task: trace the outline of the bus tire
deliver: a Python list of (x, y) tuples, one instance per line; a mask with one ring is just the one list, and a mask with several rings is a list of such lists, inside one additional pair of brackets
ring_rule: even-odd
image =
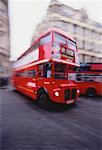
[(49, 96), (46, 92), (46, 91), (42, 89), (38, 91), (37, 98), (38, 105), (43, 108), (48, 109), (50, 108), (51, 104), (51, 102)]
[(93, 88), (88, 88), (86, 92), (86, 95), (90, 97), (92, 97), (96, 96), (96, 90)]

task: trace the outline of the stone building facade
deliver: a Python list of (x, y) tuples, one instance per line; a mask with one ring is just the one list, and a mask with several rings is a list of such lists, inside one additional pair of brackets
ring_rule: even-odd
[(0, 0), (0, 77), (3, 76), (8, 76), (9, 74), (9, 65), (10, 49), (10, 39), (9, 26), (8, 11), (8, 0)]
[(56, 27), (61, 29), (65, 31), (69, 34), (73, 36), (77, 41), (79, 51), (80, 61), (83, 62), (102, 62), (102, 26), (101, 24), (90, 19), (89, 18), (85, 9), (79, 9), (77, 10), (70, 7), (56, 0), (52, 0), (51, 3), (50, 3), (45, 17), (40, 24), (39, 23), (35, 31), (34, 36), (32, 39), (32, 41), (42, 33), (42, 31), (43, 31), (50, 27)]

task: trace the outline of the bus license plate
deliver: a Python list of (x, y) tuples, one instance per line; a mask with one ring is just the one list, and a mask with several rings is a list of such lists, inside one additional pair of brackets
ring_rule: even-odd
[(69, 100), (65, 103), (70, 104), (74, 102), (74, 100)]

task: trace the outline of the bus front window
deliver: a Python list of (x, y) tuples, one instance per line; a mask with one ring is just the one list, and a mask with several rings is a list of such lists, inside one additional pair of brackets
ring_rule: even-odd
[(44, 77), (47, 78), (51, 78), (52, 76), (52, 64), (50, 63), (45, 63), (43, 67)]
[(68, 79), (68, 76), (66, 72), (67, 68), (67, 66), (65, 64), (57, 63), (55, 64), (54, 65), (54, 78), (57, 79)]
[(69, 39), (67, 40), (68, 48), (69, 49), (76, 50), (77, 49), (76, 42), (73, 41)]
[(50, 33), (40, 39), (40, 45), (44, 45), (51, 42), (52, 40), (52, 33)]
[(60, 44), (62, 44), (66, 45), (67, 39), (67, 38), (55, 32), (54, 35), (54, 41)]

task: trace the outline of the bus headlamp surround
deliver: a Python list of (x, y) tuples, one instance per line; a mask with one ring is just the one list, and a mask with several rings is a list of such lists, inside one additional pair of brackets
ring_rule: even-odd
[(80, 90), (77, 90), (78, 95), (80, 92)]
[(55, 96), (59, 96), (59, 92), (57, 91), (53, 94), (55, 94)]
[(65, 54), (66, 53), (66, 49), (63, 47), (62, 46), (61, 52)]

